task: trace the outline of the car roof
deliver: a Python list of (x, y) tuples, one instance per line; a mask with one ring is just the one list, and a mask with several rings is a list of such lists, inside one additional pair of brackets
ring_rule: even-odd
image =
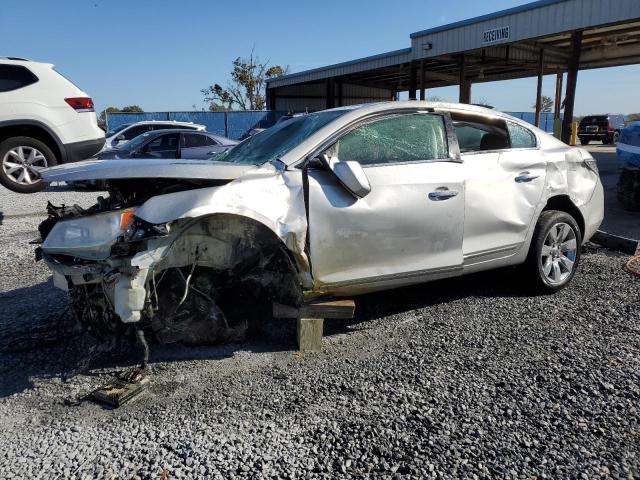
[(511, 116), (499, 111), (475, 105), (455, 103), (410, 100), (408, 101), (391, 101), (339, 107), (324, 111), (346, 111), (343, 115), (330, 122), (284, 155), (281, 159), (286, 165), (292, 165), (298, 162), (313, 150), (319, 147), (322, 141), (335, 129), (341, 128), (372, 114), (407, 110), (440, 110), (448, 112), (470, 113), (494, 118), (498, 117), (523, 126), (539, 135), (544, 134), (550, 138), (545, 138), (547, 142), (553, 142), (553, 137), (549, 136), (545, 132), (523, 120)]
[(140, 120), (142, 121), (133, 122), (129, 123), (129, 126), (144, 124), (167, 124), (184, 125), (188, 125), (198, 127), (205, 127), (205, 125), (199, 124), (192, 122), (183, 121), (169, 120)]

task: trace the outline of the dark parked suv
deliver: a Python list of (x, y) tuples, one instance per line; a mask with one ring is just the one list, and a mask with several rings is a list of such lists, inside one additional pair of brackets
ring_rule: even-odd
[(621, 131), (625, 126), (625, 120), (623, 115), (615, 114), (605, 114), (601, 115), (587, 115), (581, 120), (578, 129), (578, 136), (582, 145), (586, 145), (593, 140), (601, 140), (603, 144), (617, 143)]

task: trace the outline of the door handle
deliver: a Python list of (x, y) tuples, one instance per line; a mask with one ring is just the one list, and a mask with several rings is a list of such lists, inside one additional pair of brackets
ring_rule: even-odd
[(519, 175), (515, 177), (515, 181), (518, 183), (524, 183), (529, 182), (538, 178), (540, 176), (538, 175), (533, 175), (528, 171), (524, 171), (519, 174)]
[(439, 189), (429, 193), (428, 196), (430, 200), (436, 201), (440, 201), (449, 199), (458, 195), (458, 191), (451, 190), (445, 189)]

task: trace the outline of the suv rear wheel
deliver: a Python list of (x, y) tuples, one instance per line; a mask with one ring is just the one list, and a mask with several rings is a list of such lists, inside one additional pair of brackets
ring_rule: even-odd
[(0, 144), (0, 183), (10, 190), (20, 193), (33, 193), (43, 190), (48, 184), (41, 180), (39, 173), (41, 169), (57, 165), (57, 161), (53, 152), (46, 144), (39, 140), (29, 137), (11, 137)]

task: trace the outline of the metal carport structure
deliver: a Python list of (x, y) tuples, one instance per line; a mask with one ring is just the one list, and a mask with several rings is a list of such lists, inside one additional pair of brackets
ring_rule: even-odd
[[(557, 119), (560, 115), (559, 106), (564, 103), (563, 139), (568, 140), (573, 113), (578, 70), (627, 65), (640, 63), (640, 0), (540, 0), (526, 5), (410, 34), (412, 47), (270, 79), (266, 85), (269, 109), (300, 111), (312, 111), (337, 106), (396, 99), (399, 92), (407, 91), (410, 99), (424, 99), (426, 88), (459, 85), (459, 102), (471, 102), (471, 84), (538, 76), (536, 119), (539, 117), (542, 75), (557, 74), (555, 106)], [(562, 92), (564, 72), (568, 74), (564, 102)]]

